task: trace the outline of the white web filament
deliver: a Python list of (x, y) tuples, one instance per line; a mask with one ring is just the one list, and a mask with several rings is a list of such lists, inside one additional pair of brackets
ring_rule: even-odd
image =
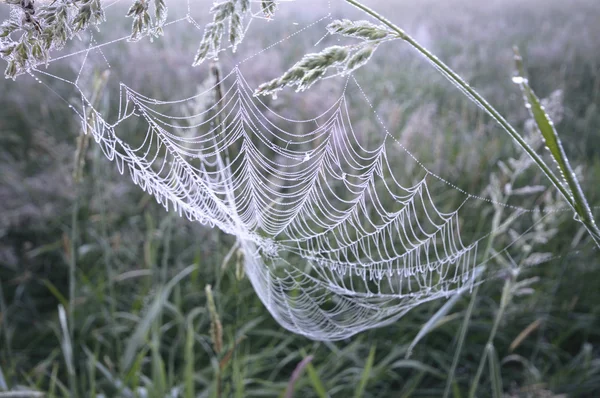
[[(307, 120), (293, 120), (274, 111), (280, 105), (293, 112), (298, 104), (284, 99), (272, 106), (253, 95), (256, 84), (250, 85), (243, 76), (244, 64), (292, 38), (302, 41), (301, 33), (331, 20), (333, 7), (327, 2), (328, 15), (292, 30), (287, 37), (260, 44), (259, 52), (234, 57), (238, 65), (215, 86), (183, 100), (163, 101), (138, 92), (155, 88), (146, 85), (142, 67), (139, 75), (121, 62), (156, 60), (155, 48), (142, 47), (140, 54), (150, 49), (153, 57), (124, 59), (116, 43), (125, 43), (129, 35), (99, 42), (91, 35), (88, 48), (56, 56), (47, 63), (70, 59), (75, 67), (68, 71), (57, 68), (53, 75), (45, 69), (33, 68), (31, 74), (67, 103), (81, 119), (86, 133), (91, 133), (109, 160), (168, 210), (234, 236), (244, 258), (245, 272), (265, 307), (284, 328), (315, 340), (341, 340), (360, 332), (394, 322), (419, 304), (471, 290), (483, 265), (498, 254), (477, 255), (478, 243), (488, 238), (487, 219), (461, 231), (461, 222), (482, 204), (509, 209), (514, 218), (526, 213), (537, 214), (537, 210), (517, 207), (499, 198), (471, 193), (432, 171), (404, 146), (396, 131), (389, 131), (379, 112), (385, 108), (374, 105), (353, 74), (349, 75), (340, 97), (328, 93), (326, 104)], [(100, 65), (116, 71), (117, 79), (126, 78), (129, 85), (120, 82), (118, 116), (112, 108), (102, 112), (92, 106), (88, 81)], [(186, 15), (164, 24), (165, 32), (176, 33), (165, 40), (176, 39), (189, 26), (203, 28), (192, 17), (189, 1)], [(59, 83), (75, 89), (75, 96), (64, 99)], [(156, 74), (174, 64), (157, 62)], [(161, 86), (157, 90), (166, 96), (177, 95)], [(252, 15), (245, 30), (255, 18), (265, 18), (261, 12)], [(143, 40), (128, 46), (153, 46)], [(260, 61), (249, 70), (254, 73), (264, 65)], [(182, 69), (187, 81), (193, 81), (192, 75)], [(49, 86), (37, 76), (53, 79)], [(81, 104), (74, 106), (76, 98), (81, 96)]]
[[(236, 237), (244, 255), (246, 272), (259, 297), (275, 319), (288, 330), (318, 340), (339, 340), (367, 329), (393, 322), (419, 304), (470, 288), (474, 280), (477, 243), (465, 244), (461, 238), (457, 209), (451, 212), (439, 211), (428, 186), (429, 172), (412, 186), (402, 186), (390, 164), (390, 159), (399, 149), (382, 137), (375, 143), (365, 144), (350, 122), (345, 94), (319, 117), (304, 121), (291, 120), (277, 115), (256, 97), (237, 68), (221, 82), (222, 93), (212, 107), (198, 114), (186, 115), (181, 112), (182, 105), (206, 97), (210, 102), (215, 96), (214, 88), (183, 101), (166, 102), (148, 98), (121, 84), (120, 114), (117, 122), (110, 124), (94, 109), (87, 110), (93, 125), (88, 127), (108, 158), (116, 163), (120, 171), (129, 173), (135, 183), (152, 195), (167, 208), (195, 221), (214, 226)], [(139, 134), (131, 134), (132, 125)], [(138, 142), (140, 131), (146, 131)]]

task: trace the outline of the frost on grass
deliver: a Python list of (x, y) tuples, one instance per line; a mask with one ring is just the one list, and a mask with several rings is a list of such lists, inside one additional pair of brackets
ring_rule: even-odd
[(398, 38), (394, 33), (385, 27), (376, 25), (366, 21), (352, 21), (346, 20), (337, 20), (329, 24), (327, 28), (330, 34), (336, 34), (361, 40), (358, 44), (343, 46), (331, 46), (318, 53), (307, 54), (298, 62), (280, 77), (272, 80), (259, 86), (254, 95), (272, 95), (288, 86), (296, 86), (298, 91), (304, 91), (326, 75), (329, 69), (334, 69), (339, 75), (346, 75), (365, 65), (382, 42), (393, 39)]
[(196, 66), (201, 64), (208, 58), (217, 58), (222, 46), (223, 35), (227, 26), (229, 39), (234, 51), (241, 42), (244, 35), (244, 21), (250, 11), (250, 0), (226, 0), (215, 4), (210, 11), (213, 16), (213, 21), (205, 27), (204, 34), (197, 53), (195, 57), (193, 65)]
[(162, 36), (163, 32), (163, 27), (167, 17), (167, 7), (164, 0), (154, 0), (154, 18), (153, 20), (150, 14), (150, 2), (146, 0), (136, 0), (129, 9), (126, 16), (133, 19), (131, 35), (129, 39), (131, 41), (137, 41), (146, 36), (157, 37)]
[(0, 25), (0, 56), (7, 61), (5, 76), (13, 79), (17, 76), (41, 64), (46, 63), (52, 50), (58, 50), (64, 47), (68, 40), (91, 26), (95, 26), (104, 20), (105, 16), (100, 0), (85, 0), (59, 1), (37, 4), (32, 0), (5, 0), (11, 7), (10, 17)]
[[(68, 41), (76, 37), (91, 27), (95, 27), (105, 20), (105, 16), (101, 0), (58, 0), (50, 2), (38, 3), (33, 0), (5, 0), (11, 9), (10, 17), (0, 25), (0, 55), (7, 63), (5, 76), (12, 79), (45, 63), (50, 59), (52, 51), (63, 49)], [(205, 26), (203, 37), (193, 63), (195, 67), (208, 58), (216, 58), (222, 49), (223, 36), (226, 32), (234, 52), (243, 39), (246, 21), (251, 14), (251, 0), (226, 0), (215, 3), (210, 10), (214, 20)], [(162, 36), (168, 13), (166, 0), (135, 0), (125, 15), (133, 20), (129, 41), (138, 41), (145, 37), (153, 38)], [(261, 1), (262, 12), (270, 18), (276, 10), (277, 1)]]

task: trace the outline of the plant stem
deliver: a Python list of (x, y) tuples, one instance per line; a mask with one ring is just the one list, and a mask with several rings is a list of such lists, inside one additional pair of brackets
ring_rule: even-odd
[[(452, 385), (464, 343), (475, 304), (477, 300), (479, 289), (481, 285), (478, 284), (473, 291), (465, 316), (461, 325), (455, 353), (451, 367), (449, 372), (446, 386), (443, 397), (446, 398), (449, 396)], [(497, 207), (492, 222), (492, 231), (487, 241), (486, 248), (482, 257), (487, 259), (492, 249), (493, 243), (497, 235), (497, 231), (500, 225), (504, 211), (504, 207)]]
[[(77, 228), (80, 199), (80, 189), (79, 185), (76, 181), (74, 188), (76, 192), (71, 217), (70, 257), (69, 266), (69, 296), (68, 319), (68, 330), (69, 338), (73, 343), (74, 339), (74, 319), (76, 272), (77, 233), (78, 234)], [(69, 372), (69, 388), (71, 396), (75, 398), (78, 396), (77, 392), (75, 366), (73, 366), (72, 372)], [(73, 346), (72, 358), (75, 358), (75, 343)]]
[(492, 106), (475, 90), (454, 71), (397, 26), (375, 11), (355, 0), (345, 0), (350, 4), (373, 17), (394, 31), (398, 36), (421, 54), (442, 74), (475, 103), (479, 106), (501, 126), (518, 144), (532, 159), (540, 168), (546, 176), (560, 192), (567, 202), (576, 213), (580, 221), (590, 233), (596, 244), (600, 247), (600, 231), (596, 225), (592, 217), (591, 212), (585, 211), (586, 207), (581, 200), (581, 191), (574, 188), (572, 193), (561, 183), (559, 178), (554, 174), (550, 168), (542, 159), (527, 143), (504, 117)]
[(471, 384), (471, 387), (469, 393), (469, 398), (474, 398), (478, 387), (479, 381), (481, 377), (487, 356), (488, 352), (488, 348), (493, 342), (501, 320), (510, 300), (512, 287), (514, 282), (514, 276), (509, 276), (504, 285), (499, 309), (496, 315), (493, 326), (482, 354), (478, 368), (474, 378)]
[(547, 148), (555, 160), (560, 171), (564, 181), (569, 188), (574, 202), (576, 212), (579, 217), (578, 221), (582, 223), (591, 235), (597, 245), (600, 247), (600, 230), (594, 221), (593, 214), (569, 161), (557, 131), (553, 123), (532, 88), (530, 87), (528, 78), (526, 76), (523, 60), (519, 52), (517, 47), (514, 48), (517, 74), (520, 79), (519, 85), (523, 93), (524, 100), (532, 118), (535, 122), (539, 131), (543, 138)]
[(452, 385), (454, 380), (454, 376), (456, 371), (466, 336), (468, 328), (475, 304), (477, 300), (478, 292), (480, 287), (479, 283), (473, 291), (465, 316), (462, 323), (457, 343), (457, 345), (451, 368), (450, 368), (444, 393), (443, 398), (447, 398), (449, 396)]
[(8, 329), (8, 311), (4, 297), (4, 293), (2, 288), (3, 284), (2, 280), (0, 278), (0, 322), (4, 336), (4, 341), (6, 345), (5, 351), (7, 355), (6, 360), (11, 366), (13, 358), (11, 345), (12, 347), (10, 332)]

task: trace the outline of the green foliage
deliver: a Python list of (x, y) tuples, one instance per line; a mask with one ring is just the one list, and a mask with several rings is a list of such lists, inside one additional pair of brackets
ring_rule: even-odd
[[(238, 397), (283, 396), (297, 364), (309, 354), (314, 358), (297, 380), (294, 397), (351, 396), (361, 392), (363, 397), (414, 396), (442, 396), (447, 386), (448, 396), (466, 397), (483, 358), (484, 368), (479, 379), (478, 396), (595, 396), (600, 389), (598, 258), (585, 236), (569, 216), (547, 217), (559, 230), (553, 238), (533, 229), (521, 239), (538, 254), (549, 253), (554, 259), (539, 266), (523, 265), (509, 301), (501, 300), (503, 284), (511, 274), (504, 274), (449, 302), (430, 303), (417, 308), (397, 323), (338, 343), (315, 343), (282, 330), (266, 311), (233, 260), (224, 268), (223, 259), (236, 242), (223, 234), (177, 219), (121, 178), (92, 143), (87, 150), (81, 172), (79, 207), (73, 207), (74, 198), (39, 192), (30, 180), (42, 174), (47, 186), (73, 187), (46, 174), (60, 162), (71, 166), (78, 129), (63, 108), (50, 104), (53, 123), (48, 125), (35, 117), (48, 102), (25, 82), (18, 89), (3, 82), (0, 111), (1, 187), (18, 180), (27, 193), (13, 190), (1, 197), (3, 207), (13, 195), (26, 202), (42, 195), (45, 205), (57, 204), (48, 216), (36, 213), (29, 219), (12, 221), (0, 229), (1, 252), (16, 253), (14, 266), (8, 254), (0, 256), (0, 302), (2, 314), (0, 353), (0, 390), (44, 391), (47, 397), (69, 397), (72, 385), (83, 396), (234, 396)], [(506, 194), (506, 184), (513, 183), (512, 190), (541, 185), (539, 174), (527, 169), (513, 179), (520, 157), (508, 142), (479, 130), (492, 128), (480, 115), (451, 94), (435, 76), (422, 72), (422, 65), (405, 56), (386, 66), (374, 57), (369, 71), (361, 70), (374, 92), (394, 96), (412, 94), (398, 111), (381, 94), (373, 102), (403, 115), (395, 127), (407, 141), (415, 130), (412, 147), (454, 179), (487, 197)], [(511, 63), (488, 59), (489, 54), (474, 55), (465, 41), (474, 40), (473, 46), (500, 53), (512, 44), (499, 41), (498, 29), (487, 41), (468, 29), (450, 43), (442, 22), (434, 21), (437, 46), (450, 45), (457, 56), (448, 60), (453, 65), (468, 57), (477, 67), (472, 72), (503, 108), (514, 114), (515, 124), (526, 124), (527, 113), (501, 82), (508, 80)], [(544, 96), (558, 88), (565, 88), (565, 98), (583, 97), (589, 109), (598, 105), (600, 78), (596, 68), (584, 90), (575, 83), (582, 78), (573, 65), (598, 63), (596, 52), (586, 52), (586, 60), (560, 52), (558, 64), (566, 70), (563, 82), (550, 62), (530, 48), (526, 58), (532, 71), (531, 84)], [(597, 126), (583, 123), (584, 112), (567, 112), (560, 130), (575, 135), (562, 139), (567, 149), (577, 148), (579, 136), (597, 140)], [(222, 325), (222, 349), (220, 355), (212, 348), (210, 303), (203, 287), (213, 285), (214, 307)], [(489, 250), (506, 247), (519, 223), (505, 223), (514, 215), (508, 211), (499, 218), (501, 234)], [(437, 159), (423, 123), (433, 118), (443, 127), (444, 136), (434, 141), (445, 149)], [(592, 166), (580, 171), (591, 202), (600, 197)], [(541, 191), (534, 199), (517, 196), (528, 205), (549, 205), (557, 201), (556, 195)], [(598, 152), (588, 145), (589, 151), (573, 156), (581, 164), (598, 165)], [(478, 230), (485, 214), (477, 210), (465, 220), (466, 232)], [(511, 258), (497, 253), (489, 268), (511, 269)], [(57, 139), (43, 147), (32, 138), (41, 125), (46, 135)], [(534, 255), (527, 247), (514, 247), (518, 265)], [(77, 219), (76, 239), (69, 238), (72, 209)], [(75, 274), (69, 275), (69, 260), (77, 254)], [(16, 212), (15, 208), (2, 207), (3, 217)], [(531, 332), (523, 333), (538, 318), (539, 326)], [(570, 10), (562, 10), (559, 19), (568, 19)], [(286, 62), (298, 56), (290, 49)], [(520, 40), (534, 42), (524, 32)], [(519, 344), (511, 350), (511, 345), (520, 335)], [(574, 48), (582, 44), (574, 41), (568, 46)]]
[(559, 169), (560, 173), (565, 184), (569, 188), (570, 192), (569, 200), (574, 209), (576, 216), (584, 225), (599, 247), (600, 247), (600, 230), (597, 226), (594, 219), (589, 205), (586, 199), (576, 175), (571, 166), (557, 132), (552, 121), (528, 82), (524, 68), (522, 59), (516, 48), (515, 55), (518, 76), (513, 78), (514, 82), (518, 83), (522, 90), (526, 106), (530, 111), (538, 129), (543, 137), (545, 145), (550, 152)]

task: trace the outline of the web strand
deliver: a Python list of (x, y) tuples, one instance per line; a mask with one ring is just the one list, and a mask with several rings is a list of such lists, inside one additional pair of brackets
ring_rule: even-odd
[[(353, 76), (344, 82), (342, 94), (317, 115), (298, 120), (278, 113), (262, 99), (253, 97), (253, 89), (240, 69), (243, 64), (331, 17), (330, 13), (244, 59), (219, 81), (182, 100), (153, 99), (120, 82), (118, 115), (111, 123), (91, 104), (81, 87), (80, 80), (91, 53), (126, 40), (126, 36), (99, 45), (92, 41), (86, 49), (51, 59), (49, 64), (78, 55), (85, 57), (74, 82), (39, 69), (35, 74), (56, 79), (76, 88), (81, 97), (81, 110), (74, 110), (87, 131), (91, 133), (107, 158), (115, 163), (120, 173), (129, 174), (134, 183), (156, 198), (166, 209), (234, 236), (244, 254), (245, 270), (260, 299), (276, 320), (286, 329), (316, 340), (341, 340), (368, 329), (396, 321), (417, 305), (472, 289), (485, 261), (477, 258), (479, 245), (489, 234), (466, 238), (461, 229), (461, 210), (475, 202), (499, 205), (523, 215), (532, 211), (469, 193), (431, 171), (389, 131), (363, 88)], [(379, 135), (364, 132), (353, 123), (348, 90), (353, 89), (377, 123)], [(421, 176), (414, 181), (399, 173), (392, 159), (399, 154), (418, 165)], [(441, 207), (430, 186), (440, 182), (459, 197), (453, 208)], [(193, 23), (188, 2), (188, 15), (165, 24), (165, 31), (176, 24)], [(215, 101), (216, 83), (223, 94)]]

